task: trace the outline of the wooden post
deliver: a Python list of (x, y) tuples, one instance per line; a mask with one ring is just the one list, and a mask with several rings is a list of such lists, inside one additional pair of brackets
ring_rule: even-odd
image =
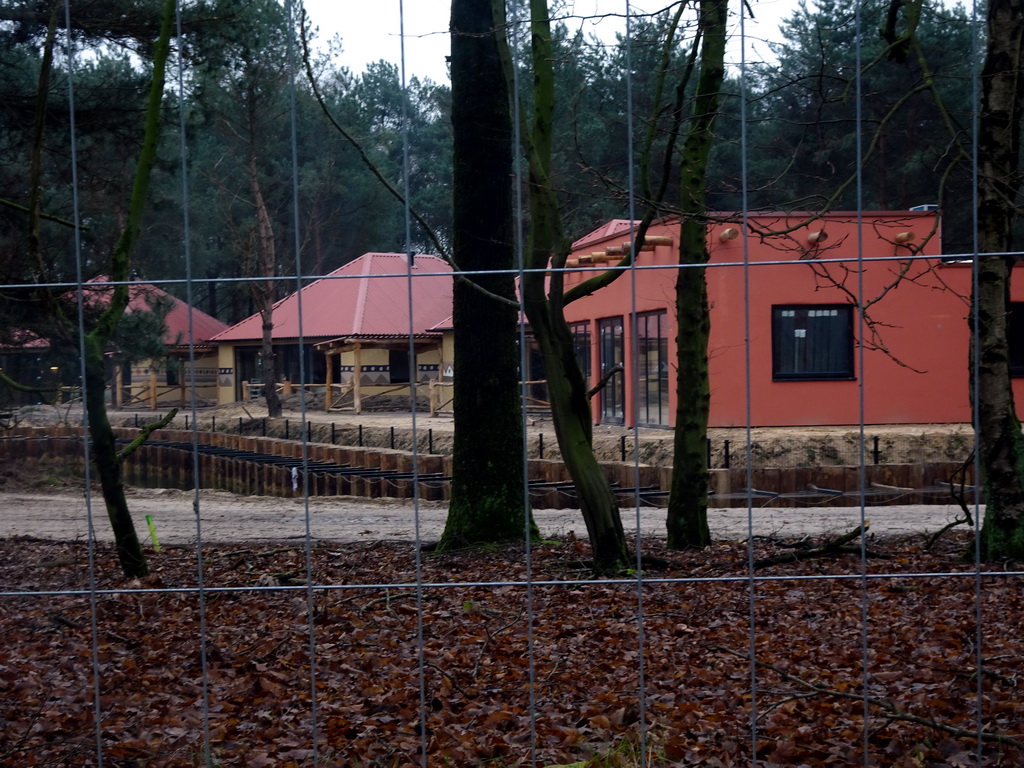
[(250, 399), (250, 383), (247, 381), (241, 381), (242, 393), (242, 398), (243, 402), (248, 402)]
[(149, 369), (149, 395), (150, 409), (155, 411), (157, 408), (157, 373), (151, 362)]
[(325, 411), (330, 411), (333, 401), (333, 359), (334, 355), (330, 352), (325, 352), (326, 362), (325, 399)]
[(354, 411), (357, 414), (361, 413), (361, 344), (356, 343), (353, 350), (354, 356), (353, 387)]
[(190, 375), (186, 373), (185, 362), (186, 358), (175, 358), (178, 366), (179, 394), (180, 392), (179, 405), (182, 409), (186, 406), (187, 401), (186, 390), (186, 382), (191, 380)]
[(115, 377), (114, 403), (116, 408), (120, 408), (123, 404), (123, 362), (118, 361), (115, 365), (116, 372)]

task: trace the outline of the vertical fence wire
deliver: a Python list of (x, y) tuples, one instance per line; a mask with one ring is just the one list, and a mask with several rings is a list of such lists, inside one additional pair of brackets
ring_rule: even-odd
[[(78, 151), (75, 103), (76, 56), (71, 23), (70, 0), (63, 0), (63, 18), (66, 32), (65, 47), (66, 64), (68, 71), (66, 97), (69, 110), (68, 142), (70, 159), (74, 265), (75, 269), (75, 308), (78, 325), (77, 341), (79, 356), (79, 375), (83, 385), (83, 404), (86, 381), (85, 328), (85, 303), (83, 291), (83, 246), (81, 234), (81, 216), (78, 171)], [(83, 406), (82, 421), (85, 487), (84, 491), (87, 531), (88, 590), (90, 641), (90, 658), (92, 686), (92, 709), (94, 721), (93, 736), (95, 743), (97, 765), (102, 768), (104, 764), (102, 741), (103, 710), (101, 697), (102, 676), (99, 655), (99, 630), (96, 561), (96, 533), (93, 516), (91, 451), (88, 412)], [(58, 13), (55, 5), (53, 13)]]
[(429, 732), (427, 697), (424, 595), (420, 509), (416, 475), (418, 471), (417, 450), (417, 402), (416, 398), (417, 362), (415, 351), (415, 310), (413, 296), (413, 262), (415, 257), (412, 236), (410, 161), (409, 105), (405, 36), (405, 0), (398, 0), (399, 24), (401, 101), (402, 175), (404, 238), (407, 265), (406, 274), (408, 323), (408, 346), (410, 373), (410, 402), (412, 441), (411, 449), (414, 475), (413, 494), (414, 535), (417, 660), (419, 691), (419, 736), (421, 765), (426, 768), (428, 764)]
[[(644, 603), (643, 538), (641, 512), (640, 479), (639, 400), (637, 396), (639, 377), (639, 324), (636, 267), (640, 252), (636, 229), (636, 189), (634, 153), (633, 71), (632, 9), (630, 0), (625, 0), (625, 96), (627, 156), (630, 160), (627, 172), (627, 200), (629, 227), (629, 246), (632, 257), (629, 263), (630, 330), (632, 345), (624, 345), (623, 380), (627, 374), (632, 377), (634, 397), (628, 412), (623, 385), (623, 413), (631, 412), (633, 425), (633, 489), (635, 547), (637, 658), (637, 674), (640, 765), (647, 766), (648, 730), (647, 711), (646, 656)], [(625, 355), (631, 358), (627, 372)]]
[[(408, 101), (404, 39), (404, 7), (400, 0), (402, 117), (406, 274), (408, 300), (415, 572), (413, 582), (315, 585), (310, 481), (309, 405), (307, 401), (302, 294), (306, 279), (323, 276), (305, 275), (301, 258), (301, 222), (297, 151), (300, 141), (296, 117), (294, 35), (295, 16), (292, 0), (286, 0), (288, 30), (290, 152), (293, 219), (295, 286), (298, 295), (300, 407), (302, 426), (302, 501), (304, 511), (304, 563), (307, 582), (299, 592), (305, 598), (310, 680), (310, 743), (314, 765), (319, 765), (321, 739), (315, 609), (318, 595), (328, 596), (334, 590), (414, 589), (416, 603), (415, 645), (418, 682), (419, 764), (429, 765), (426, 614), (424, 603), (426, 589), (512, 586), (524, 592), (530, 739), (529, 764), (536, 766), (544, 753), (538, 736), (539, 696), (536, 665), (538, 617), (534, 609), (538, 585), (550, 591), (569, 587), (585, 590), (594, 585), (585, 578), (550, 581), (536, 578), (528, 519), (524, 532), (525, 579), (505, 582), (456, 578), (443, 584), (427, 583), (422, 556), (423, 534), (420, 520), (420, 463), (417, 454), (416, 386), (417, 370), (413, 306), (413, 239), (411, 234)], [(743, 241), (742, 281), (744, 297), (743, 336), (746, 475), (746, 574), (739, 577), (654, 578), (642, 571), (641, 549), (643, 540), (640, 506), (640, 434), (637, 395), (641, 373), (637, 351), (638, 337), (637, 262), (630, 263), (630, 373), (634, 397), (628, 405), (632, 408), (636, 573), (628, 578), (607, 580), (636, 591), (636, 673), (639, 711), (640, 764), (647, 765), (649, 733), (647, 653), (644, 590), (660, 584), (695, 585), (699, 589), (735, 582), (747, 588), (749, 719), (751, 762), (758, 762), (759, 698), (762, 693), (758, 673), (758, 587), (769, 582), (798, 582), (804, 579), (850, 580), (859, 589), (862, 707), (861, 760), (865, 766), (871, 763), (871, 592), (878, 580), (891, 578), (893, 573), (869, 573), (865, 539), (861, 538), (859, 572), (849, 575), (764, 576), (755, 574), (755, 506), (751, 447), (754, 427), (753, 405), (751, 285), (756, 280), (746, 235)], [(198, 600), (203, 762), (214, 765), (210, 706), (208, 596), (247, 592), (258, 597), (291, 593), (283, 587), (253, 588), (211, 587), (205, 582), (194, 330), (189, 312), (189, 380), (191, 389), (192, 479), (194, 484), (196, 587), (165, 589), (153, 586), (129, 590), (140, 594), (184, 593)], [(38, 590), (39, 599), (49, 595), (83, 596), (89, 600), (91, 645), (90, 652), (96, 762), (102, 766), (106, 760), (103, 726), (103, 671), (101, 661), (98, 599), (116, 592), (99, 588), (91, 491), (90, 444), (87, 438), (82, 445), (85, 454), (85, 508), (88, 531), (88, 586), (81, 590)], [(862, 23), (859, 6), (856, 21), (856, 152), (857, 152), (857, 220), (856, 261), (858, 269), (857, 294), (861, 312), (858, 312), (858, 333), (864, 338), (866, 322), (864, 272), (869, 259), (865, 256), (861, 81)], [(978, 534), (974, 536), (974, 670), (976, 679), (975, 728), (977, 733), (976, 761), (983, 761), (984, 727), (982, 567)], [(748, 231), (748, 117), (745, 87), (748, 86), (744, 16), (740, 17), (740, 162), (743, 233)], [(184, 286), (190, 307), (194, 296), (189, 212), (188, 143), (183, 109), (179, 113), (179, 148), (182, 177)], [(865, 351), (863, 343), (858, 347), (858, 415), (859, 415), (858, 503), (862, 530), (867, 521)], [(74, 61), (69, 0), (65, 2), (73, 221), (80, 221), (75, 138)], [(520, 155), (518, 66), (514, 71), (515, 205), (520, 224), (526, 217), (521, 191), (523, 157)], [(972, 176), (974, 177), (974, 227), (972, 281), (976, 298), (980, 252), (977, 234), (978, 110), (972, 116)], [(79, 227), (74, 227), (79, 350), (84, 365), (83, 256)], [(633, 104), (632, 105), (631, 20), (634, 11), (626, 0), (626, 116), (632, 158)], [(526, 403), (527, 339), (523, 323), (519, 323), (521, 396)], [(636, 221), (633, 171), (629, 175), (630, 246), (636, 246), (632, 225)], [(184, 103), (186, 66), (179, 46), (177, 90)], [(974, 392), (975, 478), (981, 478), (976, 436), (979, 430), (976, 386)], [(975, 105), (979, 101), (978, 51), (975, 43), (972, 81)], [(515, 237), (520, 279), (525, 271), (521, 226)], [(519, 3), (515, 3), (509, 24), (515, 39), (519, 34)], [(916, 578), (963, 577), (962, 572), (912, 574)], [(974, 519), (980, 524), (981, 502), (977, 482), (975, 484)], [(529, 513), (529, 467), (521, 468)], [(977, 306), (972, 309), (975, 345), (979, 325)], [(976, 347), (971, 374), (976, 382), (978, 364)], [(524, 413), (523, 454), (529, 446)], [(176, 8), (177, 28), (181, 39), (181, 8)], [(88, 438), (88, 417), (83, 413), (83, 434)], [(1001, 574), (1020, 577), (1020, 571), (1005, 569)], [(3, 592), (4, 597), (16, 596), (14, 592)]]
[(740, 11), (740, 81), (739, 85), (740, 135), (740, 179), (742, 242), (743, 342), (743, 376), (745, 455), (745, 501), (747, 530), (746, 538), (747, 606), (747, 658), (750, 689), (749, 733), (752, 762), (756, 766), (758, 737), (757, 612), (755, 568), (752, 448), (753, 410), (753, 389), (751, 347), (751, 299), (750, 270), (751, 258), (748, 233), (749, 167), (748, 105), (747, 96), (748, 77), (746, 24), (747, 14)]
[(867, 374), (864, 366), (866, 321), (864, 298), (864, 219), (863, 215), (864, 199), (863, 169), (864, 165), (863, 138), (863, 40), (862, 7), (859, 2), (854, 9), (854, 141), (855, 156), (856, 254), (857, 273), (856, 286), (857, 313), (856, 320), (860, 342), (857, 349), (858, 382), (857, 386), (858, 432), (858, 452), (857, 479), (861, 534), (859, 545), (859, 565), (862, 578), (860, 585), (861, 652), (862, 718), (861, 738), (863, 768), (868, 768), (870, 760), (871, 715), (869, 697), (871, 679), (869, 665), (870, 640), (868, 623), (869, 611), (869, 596), (867, 576), (867, 556), (865, 476), (865, 385)]
[(189, 400), (192, 427), (190, 436), (192, 449), (191, 468), (193, 485), (192, 506), (196, 529), (196, 556), (197, 590), (199, 605), (199, 633), (201, 680), (202, 742), (202, 758), (206, 766), (213, 765), (213, 747), (211, 729), (207, 616), (203, 551), (201, 494), (202, 482), (199, 449), (199, 424), (197, 403), (195, 337), (193, 318), (194, 299), (192, 267), (190, 191), (189, 186), (188, 145), (186, 116), (185, 59), (182, 42), (183, 34), (181, 2), (175, 1), (175, 26), (177, 38), (176, 77), (177, 94), (180, 101), (178, 127), (178, 147), (181, 178), (182, 226), (183, 232), (182, 249), (186, 296), (190, 371), (188, 375), (192, 395)]
[(983, 610), (981, 579), (981, 535), (982, 517), (981, 507), (982, 481), (980, 396), (978, 384), (980, 372), (980, 321), (978, 308), (980, 260), (983, 256), (979, 236), (979, 216), (981, 167), (978, 149), (979, 145), (982, 90), (980, 62), (982, 58), (979, 44), (985, 24), (981, 21), (981, 8), (988, 5), (971, 0), (971, 19), (976, 33), (971, 35), (971, 88), (972, 102), (970, 130), (970, 158), (972, 242), (971, 267), (972, 304), (969, 321), (972, 329), (971, 338), (970, 375), (974, 384), (970, 389), (972, 421), (974, 436), (973, 462), (975, 482), (973, 497), (974, 523), (972, 554), (974, 563), (974, 659), (976, 683), (975, 710), (975, 724), (977, 736), (975, 759), (977, 766), (983, 762), (984, 733)]
[[(298, 27), (306, 25), (302, 12), (296, 13), (295, 0), (285, 0), (287, 83), (290, 163), (291, 207), (293, 227), (292, 239), (295, 294), (297, 303), (300, 428), (301, 454), (301, 485), (304, 527), (304, 566), (306, 578), (305, 599), (309, 661), (310, 729), (313, 767), (320, 766), (320, 745), (319, 700), (317, 690), (318, 679), (314, 579), (312, 544), (312, 524), (310, 502), (310, 437), (307, 392), (307, 374), (303, 295), (304, 280), (303, 274), (299, 169), (299, 137), (297, 117), (296, 82), (303, 70), (297, 62), (295, 39)], [(264, 386), (276, 386), (276, 382), (270, 381)]]
[[(529, 747), (529, 765), (534, 768), (538, 765), (538, 709), (536, 633), (533, 534), (533, 521), (530, 491), (528, 414), (526, 407), (529, 391), (528, 376), (522, 373), (528, 371), (528, 345), (523, 294), (521, 290), (517, 292), (519, 300), (517, 330), (520, 375), (519, 400), (521, 417), (523, 465), (520, 469), (523, 491), (524, 515), (524, 555), (525, 577), (524, 595), (526, 619)], [(513, 143), (512, 152), (513, 163), (512, 176), (515, 186), (513, 193), (513, 220), (518, 223), (526, 219), (526, 205), (524, 198), (526, 175), (524, 166), (522, 124), (521, 62), (518, 57), (523, 39), (523, 0), (510, 0), (507, 6), (508, 17), (506, 21), (510, 46), (509, 56), (512, 60), (511, 106)], [(526, 246), (523, 227), (517, 226), (512, 228), (515, 256), (515, 275), (519, 286), (522, 286), (525, 273), (525, 256)], [(538, 457), (543, 459), (543, 450), (541, 446)], [(501, 19), (495, 18), (494, 23), (500, 23)]]

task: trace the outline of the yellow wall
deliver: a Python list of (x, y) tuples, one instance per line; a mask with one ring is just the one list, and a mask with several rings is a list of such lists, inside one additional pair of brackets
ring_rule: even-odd
[[(390, 383), (389, 353), (387, 349), (363, 348), (359, 357), (363, 372), (361, 390), (365, 397), (391, 390), (398, 386)], [(218, 348), (216, 394), (218, 404), (235, 403), (236, 395), (235, 344), (223, 343)], [(435, 348), (418, 353), (416, 360), (416, 372), (409, 371), (421, 383), (433, 378), (443, 378), (444, 369), (450, 365), (451, 340), (448, 344), (449, 353), (445, 353), (442, 363), (442, 352)], [(340, 354), (341, 378), (334, 384), (350, 384), (356, 356), (354, 350)], [(316, 382), (322, 390), (323, 382)], [(394, 393), (401, 394), (401, 390)]]
[[(178, 405), (191, 400), (193, 392), (191, 385), (193, 381), (190, 362), (187, 358), (182, 360), (178, 372), (177, 385), (167, 384), (167, 363), (159, 360), (154, 367), (152, 359), (136, 363), (131, 366), (131, 382), (124, 385), (123, 404), (147, 404), (151, 402), (151, 382), (155, 371), (156, 399), (157, 405)], [(201, 401), (218, 402), (217, 372), (218, 358), (212, 353), (195, 355), (195, 397)]]
[(236, 398), (235, 393), (234, 344), (219, 344), (217, 352), (218, 380), (216, 389), (217, 393), (217, 401), (218, 405), (234, 402)]

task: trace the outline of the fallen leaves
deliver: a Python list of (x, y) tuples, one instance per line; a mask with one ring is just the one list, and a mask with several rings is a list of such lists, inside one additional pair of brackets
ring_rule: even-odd
[[(872, 764), (899, 766), (972, 766), (979, 752), (975, 734), (979, 715), (984, 731), (1022, 737), (1024, 716), (1017, 678), (1024, 674), (1023, 597), (1018, 576), (968, 574), (951, 539), (943, 552), (923, 552), (921, 540), (874, 542), (895, 557), (869, 567), (886, 577), (861, 579), (856, 557), (785, 565), (751, 583), (742, 545), (720, 544), (705, 553), (663, 553), (677, 564), (644, 582), (575, 581), (576, 546), (534, 548), (529, 591), (522, 551), (433, 555), (417, 560), (410, 546), (379, 543), (312, 549), (308, 571), (302, 548), (204, 548), (203, 601), (198, 594), (195, 553), (170, 547), (152, 556), (154, 576), (138, 585), (118, 581), (115, 555), (104, 548), (96, 552), (98, 592), (91, 600), (84, 544), (0, 541), (0, 576), (7, 587), (0, 614), (0, 765), (49, 766), (95, 764), (98, 732), (106, 765), (189, 766), (200, 764), (206, 729), (217, 763), (246, 766), (307, 766), (315, 751), (322, 765), (418, 765), (424, 749), (430, 765), (574, 764), (597, 754), (619, 756), (607, 765), (637, 765), (643, 747), (649, 765), (749, 766), (755, 753), (760, 765), (821, 766), (863, 764), (865, 702), (869, 703), (867, 750)], [(1015, 766), (1024, 762), (1020, 749), (986, 741), (980, 755), (987, 766)], [(310, 574), (315, 588), (281, 586), (280, 573), (304, 582)], [(952, 737), (928, 726), (928, 719), (957, 730)], [(918, 723), (893, 718), (895, 711), (917, 716)], [(772, 556), (770, 544), (755, 555)]]

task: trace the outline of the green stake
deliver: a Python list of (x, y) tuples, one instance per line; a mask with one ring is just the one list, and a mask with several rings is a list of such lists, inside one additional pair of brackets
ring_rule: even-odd
[(160, 547), (154, 523), (151, 515), (147, 514), (146, 516), (146, 520), (150, 535), (154, 550), (159, 553)]

